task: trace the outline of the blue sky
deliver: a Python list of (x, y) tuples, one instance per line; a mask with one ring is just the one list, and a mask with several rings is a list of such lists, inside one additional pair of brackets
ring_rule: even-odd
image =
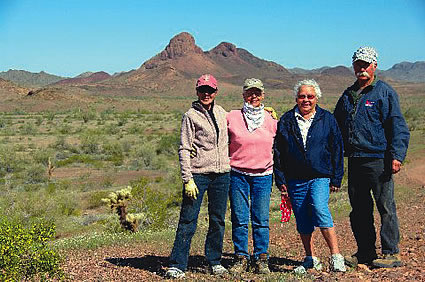
[(195, 38), (196, 44), (204, 50), (209, 50), (223, 41), (230, 42), (264, 59), (274, 61), (288, 68), (299, 67), (311, 69), (325, 66), (350, 65), (351, 54), (360, 46), (369, 45), (377, 48), (379, 55), (378, 67), (385, 70), (402, 61), (425, 61), (425, 0), (393, 0), (355, 1), (333, 0), (324, 1), (246, 0), (221, 1), (141, 0), (0, 0), (0, 71), (11, 69), (22, 69), (34, 72), (45, 71), (52, 74), (67, 76), (75, 76), (86, 71), (104, 71), (112, 73), (138, 68), (143, 62), (163, 50), (173, 36), (183, 31), (191, 33)]

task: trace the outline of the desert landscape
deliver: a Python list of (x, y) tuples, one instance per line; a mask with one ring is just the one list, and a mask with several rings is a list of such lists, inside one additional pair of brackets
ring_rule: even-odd
[[(83, 73), (75, 77), (63, 77), (43, 72), (33, 73), (23, 70), (0, 71), (0, 202), (1, 220), (27, 228), (39, 223), (53, 227), (47, 246), (58, 254), (58, 261), (45, 263), (59, 266), (50, 272), (41, 268), (40, 272), (24, 274), (35, 279), (49, 278), (85, 281), (139, 281), (163, 279), (177, 226), (179, 207), (182, 197), (178, 158), (177, 154), (181, 117), (196, 97), (194, 88), (197, 77), (204, 73), (214, 74), (219, 81), (217, 102), (228, 111), (242, 106), (242, 86), (244, 79), (251, 77), (260, 78), (265, 84), (266, 106), (272, 106), (279, 116), (294, 106), (293, 85), (300, 79), (313, 78), (319, 82), (324, 96), (319, 101), (320, 106), (332, 112), (339, 95), (356, 80), (351, 69), (344, 66), (328, 67), (312, 70), (296, 68), (290, 69), (271, 61), (264, 60), (229, 42), (222, 42), (210, 50), (201, 50), (190, 33), (182, 32), (171, 38), (165, 48), (134, 70), (112, 74), (103, 71)], [(203, 254), (203, 244), (208, 225), (206, 205), (203, 205), (192, 247), (186, 279), (195, 281), (226, 280), (256, 281), (315, 280), (330, 281), (339, 280), (396, 281), (425, 280), (425, 62), (401, 62), (386, 70), (380, 70), (379, 77), (388, 82), (399, 94), (401, 107), (411, 133), (408, 155), (401, 172), (395, 177), (397, 202), (400, 222), (402, 267), (394, 269), (370, 269), (363, 265), (346, 273), (310, 272), (305, 278), (294, 275), (290, 270), (301, 263), (303, 256), (301, 244), (295, 231), (295, 218), (284, 224), (280, 223), (280, 195), (277, 189), (272, 192), (270, 243), (270, 259), (271, 275), (266, 277), (249, 272), (240, 277), (228, 276), (217, 278), (209, 276)], [(331, 195), (330, 202), (341, 250), (347, 255), (355, 252), (355, 242), (351, 232), (348, 216), (350, 210), (345, 175), (342, 192)], [(138, 216), (136, 232), (123, 230), (116, 213), (102, 199), (128, 186), (132, 187), (132, 198), (128, 200), (128, 212)], [(232, 251), (230, 211), (227, 215), (223, 265), (228, 266), (232, 260)], [(325, 262), (329, 252), (322, 238), (317, 237), (320, 256)], [(9, 279), (4, 270), (0, 275), (0, 279)]]

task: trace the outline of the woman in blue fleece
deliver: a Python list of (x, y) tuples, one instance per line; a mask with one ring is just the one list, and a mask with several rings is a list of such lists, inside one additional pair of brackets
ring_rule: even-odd
[(333, 221), (328, 206), (329, 195), (330, 191), (338, 191), (343, 177), (343, 146), (341, 134), (335, 119), (331, 113), (319, 107), (316, 103), (321, 96), (319, 85), (313, 80), (302, 80), (295, 85), (294, 92), (297, 105), (282, 116), (278, 124), (278, 128), (275, 140), (274, 159), (274, 168), (276, 184), (283, 194), (288, 192), (296, 219), (297, 226), (306, 254), (303, 264), (294, 270), (298, 273), (305, 273), (307, 269), (312, 268), (322, 270), (322, 265), (315, 255), (312, 235), (315, 227), (319, 227), (331, 252), (330, 266), (332, 271), (345, 271), (344, 258), (339, 252)]

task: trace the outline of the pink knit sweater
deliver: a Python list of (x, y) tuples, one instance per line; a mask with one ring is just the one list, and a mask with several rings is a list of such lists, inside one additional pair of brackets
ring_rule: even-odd
[(277, 120), (274, 120), (269, 113), (265, 112), (265, 119), (263, 125), (252, 132), (248, 131), (244, 117), (241, 110), (233, 110), (227, 115), (228, 133), (230, 142), (229, 146), (230, 164), (231, 167), (243, 172), (252, 173), (264, 173), (262, 172), (273, 170), (273, 157), (272, 152), (273, 143), (277, 128)]

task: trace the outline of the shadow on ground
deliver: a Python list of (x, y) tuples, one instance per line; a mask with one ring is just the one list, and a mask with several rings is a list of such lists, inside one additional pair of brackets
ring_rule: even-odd
[[(139, 257), (121, 258), (117, 257), (113, 258), (105, 258), (106, 261), (120, 267), (130, 267), (147, 271), (160, 275), (164, 275), (169, 263), (169, 257), (152, 255), (145, 255), (147, 256)], [(300, 265), (300, 262), (289, 259), (278, 257), (270, 257), (269, 262), (270, 270), (273, 272), (288, 272), (287, 266), (293, 266)], [(209, 273), (208, 264), (204, 256), (197, 255), (195, 256), (190, 256), (188, 263), (188, 271), (195, 273)], [(222, 263), (227, 269), (233, 264), (233, 254), (224, 253), (222, 259)], [(281, 268), (285, 265), (285, 269)]]

